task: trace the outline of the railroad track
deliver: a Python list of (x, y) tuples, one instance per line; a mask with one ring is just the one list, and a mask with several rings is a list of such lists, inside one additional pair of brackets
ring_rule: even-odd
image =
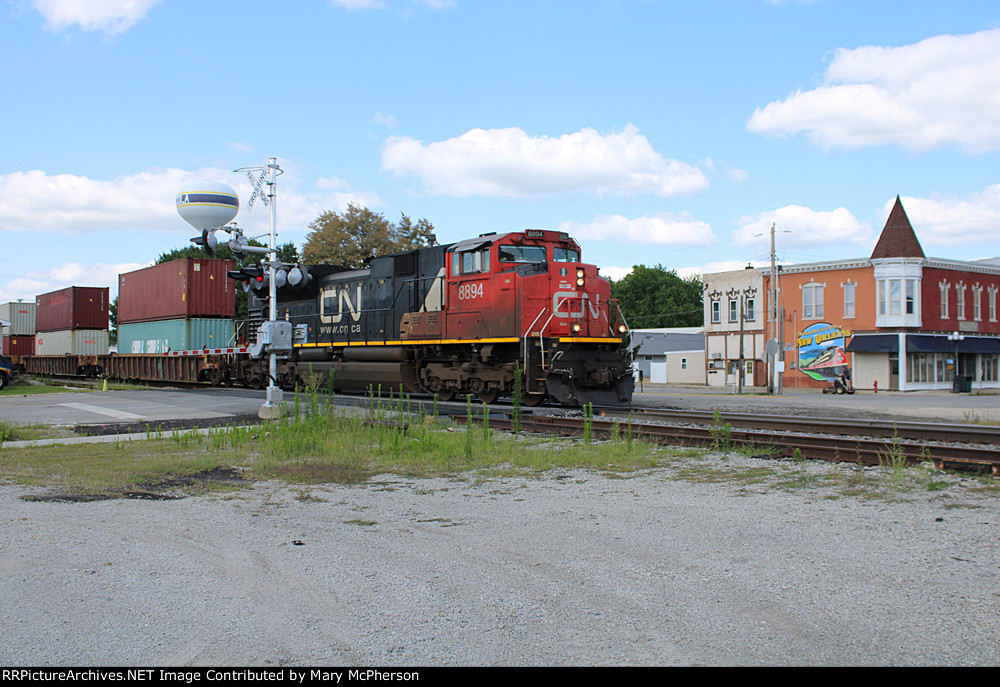
[[(603, 417), (588, 418), (537, 412), (522, 417), (521, 426), (526, 431), (572, 436), (582, 435), (588, 422), (595, 438), (604, 438), (630, 431), (633, 437), (669, 445), (738, 448), (751, 453), (758, 448), (762, 458), (813, 459), (869, 465), (887, 464), (899, 461), (912, 465), (930, 461), (938, 468), (978, 472), (1000, 476), (1000, 432), (992, 427), (930, 423), (848, 420), (698, 411), (665, 411), (661, 409), (617, 409), (605, 409)], [(510, 420), (493, 414), (510, 410), (499, 406), (491, 411), (490, 425), (510, 428)]]

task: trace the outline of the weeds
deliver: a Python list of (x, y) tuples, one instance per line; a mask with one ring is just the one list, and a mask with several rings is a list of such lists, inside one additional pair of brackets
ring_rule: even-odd
[(713, 416), (713, 421), (708, 430), (712, 439), (712, 449), (726, 453), (731, 450), (732, 444), (732, 427), (731, 423), (723, 422), (720, 413), (717, 409)]

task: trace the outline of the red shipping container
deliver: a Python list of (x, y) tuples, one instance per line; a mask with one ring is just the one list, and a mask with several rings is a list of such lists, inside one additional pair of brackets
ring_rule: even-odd
[(8, 356), (15, 356), (34, 355), (35, 349), (35, 335), (24, 336), (20, 335), (18, 336), (4, 336), (2, 343), (2, 354)]
[(75, 286), (37, 296), (36, 319), (36, 332), (78, 329), (109, 329), (109, 287), (79, 287)]
[(182, 258), (132, 272), (119, 275), (118, 320), (120, 324), (165, 320), (199, 318), (234, 318), (236, 282), (227, 278), (227, 272), (237, 268), (233, 260), (189, 258)]

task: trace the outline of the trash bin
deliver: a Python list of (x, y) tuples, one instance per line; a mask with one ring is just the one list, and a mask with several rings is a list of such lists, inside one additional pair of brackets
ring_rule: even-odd
[(952, 393), (970, 393), (972, 386), (972, 379), (971, 375), (955, 375), (953, 382), (953, 386)]

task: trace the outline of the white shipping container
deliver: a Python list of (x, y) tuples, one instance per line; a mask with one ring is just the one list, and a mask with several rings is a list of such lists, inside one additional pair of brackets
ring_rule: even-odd
[(4, 334), (10, 336), (28, 336), (36, 334), (36, 302), (9, 302), (0, 305), (0, 319), (11, 323), (9, 327), (4, 327)]
[(62, 355), (104, 355), (109, 353), (109, 330), (60, 330), (59, 331), (43, 332), (35, 334), (35, 355), (39, 356)]

